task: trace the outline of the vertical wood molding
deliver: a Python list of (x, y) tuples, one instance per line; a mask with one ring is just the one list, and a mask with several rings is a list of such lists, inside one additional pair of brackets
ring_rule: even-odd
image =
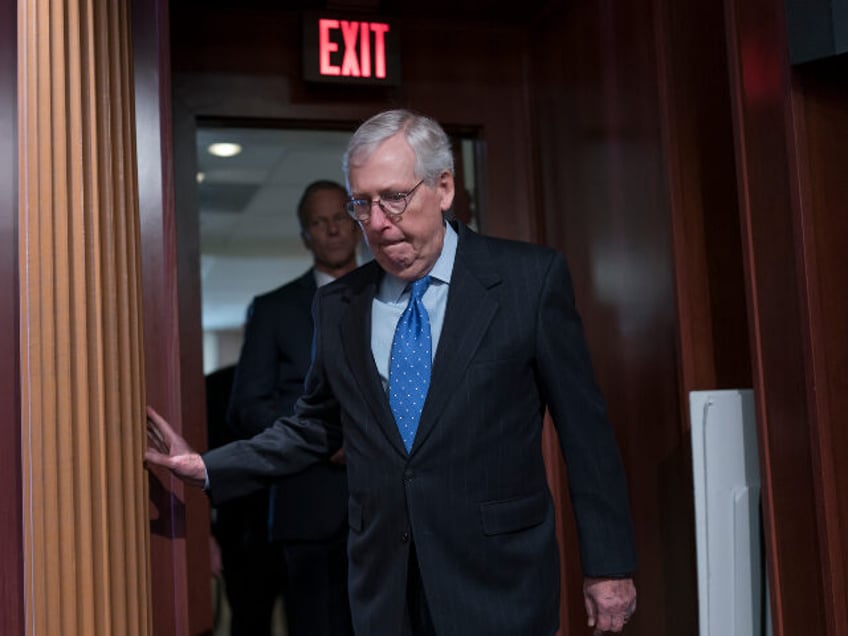
[(140, 266), (129, 26), (126, 2), (22, 0), (18, 4), (19, 62), (19, 249), (21, 325), (21, 385), (23, 409), (21, 427), (24, 522), (26, 631), (32, 634), (150, 634), (147, 514), (147, 481), (140, 461), (145, 447), (142, 338), (140, 315)]
[(681, 423), (689, 430), (688, 395), (690, 391), (751, 387), (751, 376), (739, 215), (735, 188), (734, 154), (726, 57), (723, 52), (725, 36), (723, 7), (709, 0), (693, 0), (684, 4), (671, 0), (656, 0), (657, 73), (659, 81), (662, 141), (673, 243), (674, 273), (681, 384)]
[(17, 0), (0, 0), (0, 482), (3, 486), (0, 490), (0, 634), (7, 636), (22, 636), (24, 632), (23, 552), (22, 537), (21, 473), (19, 356), (17, 236), (18, 232), (17, 137)]
[(842, 79), (848, 66), (845, 59), (835, 58), (796, 68), (792, 73), (792, 96), (793, 126), (790, 138), (793, 148), (791, 165), (794, 224), (798, 246), (796, 253), (804, 328), (803, 336), (808, 414), (813, 445), (814, 475), (822, 583), (828, 635), (843, 636), (848, 633), (848, 609), (845, 604), (848, 587), (845, 576), (848, 571), (848, 500), (844, 486), (848, 473), (848, 435), (843, 424), (843, 415), (848, 405), (848, 367), (844, 362), (848, 354), (848, 334), (843, 326), (848, 309), (848, 285), (843, 274), (848, 270), (848, 253), (844, 248), (844, 238), (848, 230), (848, 220), (844, 213), (844, 203), (848, 198), (848, 186), (844, 179), (844, 167), (848, 157), (848, 92)]
[(757, 414), (764, 530), (774, 635), (827, 634), (825, 604), (827, 595), (822, 576), (820, 557), (822, 547), (816, 521), (820, 495), (815, 486), (818, 471), (811, 438), (815, 428), (805, 383), (809, 357), (804, 344), (810, 324), (804, 312), (803, 277), (797, 262), (800, 239), (797, 232), (795, 190), (798, 176), (792, 168), (798, 157), (791, 130), (800, 122), (792, 103), (793, 89), (786, 52), (786, 33), (783, 3), (778, 0), (725, 0), (728, 58), (743, 247), (753, 380)]
[[(194, 159), (193, 128), (187, 146), (181, 149), (189, 157), (175, 156), (173, 107), (171, 100), (169, 0), (134, 0), (132, 16), (140, 222), (143, 254), (142, 281), (144, 313), (146, 398), (196, 449), (206, 448), (206, 422), (201, 350), (199, 278), (184, 276), (187, 261), (197, 268), (198, 254), (190, 248), (190, 258), (184, 258), (185, 242), (178, 230), (185, 218), (177, 219), (174, 186), (174, 169), (188, 170), (189, 179), (194, 180)], [(212, 633), (213, 622), (209, 544), (210, 514), (207, 496), (196, 489), (188, 487), (165, 471), (149, 471), (151, 588), (154, 633), (170, 636), (183, 636)], [(197, 221), (197, 206), (189, 206), (184, 215)], [(197, 311), (185, 312), (186, 305)]]

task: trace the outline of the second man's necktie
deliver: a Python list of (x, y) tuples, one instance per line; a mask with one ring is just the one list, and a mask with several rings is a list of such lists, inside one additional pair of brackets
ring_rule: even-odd
[(423, 303), (422, 298), (430, 282), (431, 277), (427, 276), (412, 283), (409, 302), (397, 324), (391, 349), (389, 371), (389, 402), (406, 449), (410, 451), (414, 440), (430, 381), (432, 354), (432, 345), (429, 318)]

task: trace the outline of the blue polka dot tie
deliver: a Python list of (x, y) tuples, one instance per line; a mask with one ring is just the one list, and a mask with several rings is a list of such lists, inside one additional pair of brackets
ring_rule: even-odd
[(396, 328), (391, 350), (389, 373), (389, 402), (406, 449), (410, 451), (413, 443), (430, 382), (432, 346), (429, 319), (426, 309), (423, 304), (422, 298), (430, 282), (431, 277), (427, 276), (412, 283), (409, 303), (400, 318)]

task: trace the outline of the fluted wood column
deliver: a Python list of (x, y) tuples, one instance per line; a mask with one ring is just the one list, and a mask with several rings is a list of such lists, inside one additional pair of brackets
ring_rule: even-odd
[(150, 633), (147, 485), (141, 462), (145, 442), (140, 297), (139, 246), (128, 3), (118, 0), (19, 0), (19, 65), (20, 267), (22, 432), (26, 629), (28, 634), (132, 635)]

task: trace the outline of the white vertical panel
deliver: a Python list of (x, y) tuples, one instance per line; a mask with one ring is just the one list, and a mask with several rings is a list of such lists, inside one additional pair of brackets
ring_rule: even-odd
[(764, 623), (765, 582), (761, 552), (760, 501), (760, 485), (753, 397), (752, 390), (692, 391), (690, 400), (695, 500), (700, 636), (758, 636), (771, 631)]

